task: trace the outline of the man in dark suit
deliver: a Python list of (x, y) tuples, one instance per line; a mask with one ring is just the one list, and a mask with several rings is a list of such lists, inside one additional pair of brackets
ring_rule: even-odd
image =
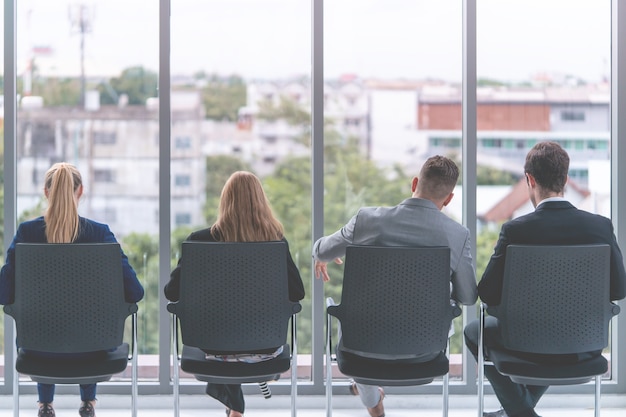
[[(622, 255), (616, 240), (611, 221), (607, 218), (579, 210), (563, 198), (569, 166), (569, 157), (559, 144), (552, 142), (542, 142), (535, 145), (527, 155), (524, 168), (529, 196), (536, 211), (504, 223), (492, 256), (478, 285), (479, 296), (488, 306), (494, 306), (500, 303), (503, 281), (506, 249), (509, 244), (541, 244), (546, 245), (573, 244), (609, 244), (611, 248), (610, 272), (611, 276), (610, 295), (611, 301), (626, 297), (626, 274)], [(536, 417), (535, 406), (548, 387), (518, 384), (513, 382), (510, 378), (501, 374), (492, 366), (485, 366), (485, 373), (503, 409), (495, 412), (484, 413), (484, 417)], [(484, 346), (488, 353), (489, 346), (501, 345), (497, 319), (493, 317), (486, 317)], [(465, 328), (465, 343), (476, 359), (479, 334), (479, 323), (477, 319)], [(602, 352), (588, 352), (587, 356), (598, 355)]]

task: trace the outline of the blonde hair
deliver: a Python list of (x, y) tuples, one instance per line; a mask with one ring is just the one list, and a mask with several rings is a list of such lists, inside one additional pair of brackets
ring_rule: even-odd
[(217, 221), (212, 228), (212, 232), (218, 241), (235, 242), (251, 242), (279, 240), (283, 238), (283, 226), (275, 217), (260, 181), (254, 174), (244, 171), (237, 171), (231, 175), (222, 189), (218, 211)]
[(82, 184), (82, 180), (80, 172), (72, 165), (68, 163), (56, 163), (45, 173), (45, 185), (44, 185), (48, 200), (48, 206), (44, 215), (46, 239), (48, 243), (71, 243), (77, 239), (79, 232), (78, 200), (76, 192)]

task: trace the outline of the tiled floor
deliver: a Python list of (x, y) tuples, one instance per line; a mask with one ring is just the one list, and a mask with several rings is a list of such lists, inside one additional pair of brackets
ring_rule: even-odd
[[(441, 417), (440, 397), (422, 396), (413, 398), (401, 395), (388, 395), (385, 401), (386, 417)], [(556, 395), (544, 397), (537, 411), (544, 417), (593, 417), (593, 397)], [(255, 396), (247, 397), (247, 406), (246, 417), (290, 417), (290, 400), (288, 396), (275, 396), (268, 400)], [(199, 396), (181, 396), (181, 408), (180, 417), (224, 417), (223, 408), (207, 397)], [(174, 417), (172, 396), (140, 396), (138, 400), (138, 417)], [(130, 417), (130, 401), (127, 397), (117, 396), (100, 396), (97, 410), (97, 417)], [(333, 396), (333, 417), (369, 417), (357, 398), (349, 396)], [(326, 400), (324, 396), (300, 396), (298, 400), (298, 417), (324, 417)], [(450, 401), (449, 417), (476, 417), (475, 397), (470, 396), (451, 396)], [(622, 396), (603, 395), (601, 417), (626, 417), (626, 399)], [(78, 401), (76, 397), (63, 395), (56, 398), (55, 402), (56, 416), (61, 417), (77, 416)], [(36, 416), (36, 397), (25, 395), (20, 398), (20, 416)], [(0, 396), (0, 417), (13, 417), (12, 396)], [(495, 410), (494, 398), (486, 397), (486, 406), (488, 410)]]

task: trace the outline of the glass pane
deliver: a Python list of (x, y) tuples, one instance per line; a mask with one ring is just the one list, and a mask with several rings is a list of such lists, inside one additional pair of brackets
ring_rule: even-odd
[[(429, 144), (431, 118), (421, 110), (421, 96), (454, 92), (460, 97), (462, 70), (462, 3), (455, 1), (373, 1), (326, 1), (324, 10), (325, 114), (324, 203), (325, 235), (331, 234), (343, 226), (363, 206), (394, 206), (411, 196), (411, 179), (418, 174), (423, 162), (436, 153)], [(454, 324), (457, 330), (451, 341), (451, 377), (462, 378), (461, 354), (462, 350), (462, 319)], [(332, 280), (324, 285), (326, 294), (339, 303), (341, 297), (342, 267), (331, 263), (328, 270)], [(460, 162), (460, 136), (456, 130), (450, 137), (457, 147), (446, 149), (444, 154)], [(446, 209), (445, 213), (460, 222), (462, 213)]]
[(17, 18), (18, 46), (17, 54), (19, 107), (17, 119), (17, 211), (20, 222), (41, 215), (47, 203), (43, 195), (44, 174), (51, 165), (60, 161), (70, 162), (80, 170), (83, 178), (84, 193), (79, 205), (80, 215), (108, 225), (122, 246), (146, 291), (145, 299), (139, 303), (139, 378), (152, 379), (157, 376), (158, 324), (156, 320), (161, 292), (158, 282), (158, 156), (158, 114), (156, 105), (158, 58), (158, 2), (130, 2), (118, 0), (95, 0), (82, 2), (18, 0)]
[[(0, 116), (0, 138), (4, 139), (4, 102), (5, 98), (4, 89), (4, 30), (0, 34)], [(0, 312), (0, 355), (4, 355), (4, 313), (2, 309)], [(4, 225), (4, 197), (0, 201), (0, 224)], [(0, 172), (4, 172), (4, 145), (0, 149)], [(3, 179), (0, 183), (0, 196), (4, 196), (4, 182)], [(4, 243), (2, 247), (0, 259), (0, 263), (4, 265)], [(3, 22), (3, 28), (4, 26), (4, 8), (1, 8), (0, 13), (0, 22)], [(4, 226), (0, 232), (0, 242), (4, 242)], [(0, 376), (4, 379), (4, 373)]]
[(310, 114), (311, 98), (310, 83), (311, 3), (307, 0), (226, 0), (220, 1), (178, 0), (171, 3), (172, 41), (172, 159), (171, 163), (172, 183), (173, 248), (172, 265), (177, 261), (182, 240), (193, 230), (210, 227), (215, 222), (221, 190), (229, 175), (238, 170), (248, 170), (260, 177), (275, 214), (283, 224), (291, 253), (301, 273), (307, 294), (298, 318), (298, 351), (300, 368), (310, 362), (311, 344), (311, 213)]
[(549, 140), (559, 142), (570, 156), (569, 182), (565, 189), (565, 198), (580, 209), (610, 217), (610, 115), (611, 1), (580, 1), (554, 0), (549, 2), (534, 0), (483, 0), (478, 3), (478, 92), (478, 231), (477, 271), (480, 278), (492, 253), (502, 223), (534, 210), (528, 197), (523, 168), (526, 153), (536, 142)]

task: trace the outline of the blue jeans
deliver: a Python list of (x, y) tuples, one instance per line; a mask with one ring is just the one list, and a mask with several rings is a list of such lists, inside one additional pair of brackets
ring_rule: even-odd
[[(46, 352), (30, 351), (29, 349), (28, 354), (39, 356), (45, 358), (65, 358), (69, 357), (74, 358), (81, 359), (93, 357), (98, 357), (102, 355), (102, 352), (91, 352), (71, 354)], [(55, 390), (55, 384), (37, 383), (39, 403), (52, 403), (54, 398)], [(96, 383), (92, 384), (80, 384), (80, 391), (81, 401), (91, 401), (96, 399)]]
[[(55, 384), (50, 384), (38, 383), (37, 386), (39, 402), (42, 403), (52, 403), (54, 398), (55, 388)], [(96, 399), (96, 392), (97, 384), (80, 384), (80, 393), (81, 401), (91, 401)]]

